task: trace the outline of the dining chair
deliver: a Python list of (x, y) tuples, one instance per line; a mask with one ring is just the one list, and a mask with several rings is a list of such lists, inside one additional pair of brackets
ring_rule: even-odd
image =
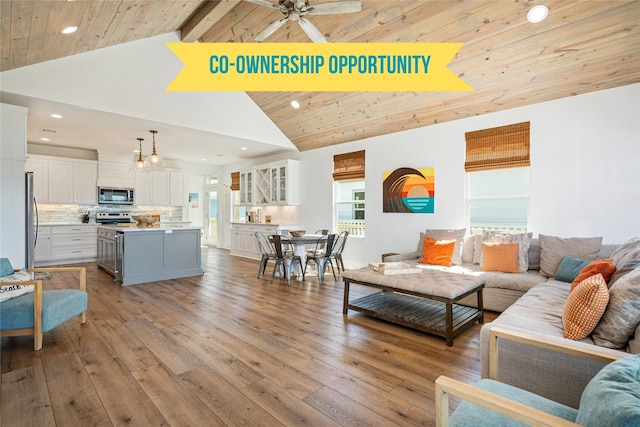
[(326, 229), (319, 229), (313, 234), (322, 235), (328, 235), (330, 230)]
[(316, 242), (315, 250), (308, 252), (306, 258), (303, 274), (303, 281), (305, 278), (306, 270), (310, 261), (312, 261), (316, 264), (319, 282), (321, 285), (327, 264), (330, 266), (335, 280), (337, 280), (331, 259), (331, 255), (337, 239), (337, 234), (329, 234), (320, 238)]
[(260, 232), (254, 232), (261, 255), (261, 260), (259, 265), (258, 276), (256, 277), (260, 278), (260, 275), (265, 273), (267, 264), (269, 260), (276, 260), (276, 255), (275, 248), (273, 244), (265, 234)]
[(340, 273), (340, 265), (342, 268), (343, 273), (345, 270), (342, 255), (346, 242), (349, 232), (345, 230), (338, 235), (335, 245), (330, 257), (332, 260), (335, 259), (337, 269)]
[(287, 238), (280, 235), (273, 235), (269, 237), (272, 240), (276, 255), (274, 268), (271, 279), (272, 284), (276, 273), (276, 272), (281, 266), (284, 272), (284, 275), (287, 279), (287, 284), (290, 285), (291, 281), (291, 271), (296, 263), (302, 271), (302, 260), (300, 256), (294, 254), (294, 247), (291, 241)]

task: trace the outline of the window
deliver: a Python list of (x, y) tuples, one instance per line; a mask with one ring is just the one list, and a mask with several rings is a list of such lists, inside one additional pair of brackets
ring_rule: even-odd
[(338, 233), (344, 231), (348, 231), (351, 236), (359, 236), (364, 237), (365, 233), (365, 180), (352, 180), (350, 181), (339, 181), (335, 182), (336, 229)]
[(515, 168), (499, 169), (469, 173), (469, 196), (468, 200), (469, 226), (471, 233), (481, 232), (485, 230), (513, 233), (527, 232), (527, 216), (529, 204), (529, 187), (530, 180), (529, 167)]
[(527, 214), (529, 209), (530, 167), (530, 121), (476, 131), (466, 133), (466, 154), (465, 169), (468, 174), (468, 200), (469, 228), (472, 233), (487, 230), (515, 233), (525, 232), (527, 228)]

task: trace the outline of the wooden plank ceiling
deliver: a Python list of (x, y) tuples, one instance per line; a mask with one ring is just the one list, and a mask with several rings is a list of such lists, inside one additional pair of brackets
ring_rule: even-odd
[[(362, 12), (339, 15), (316, 15), (308, 17), (330, 42), (464, 42), (463, 47), (448, 67), (475, 90), (463, 93), (423, 92), (254, 92), (249, 95), (294, 144), (302, 151), (561, 98), (640, 82), (640, 1), (583, 1), (541, 0), (533, 2), (500, 0), (434, 1), (362, 0)], [(219, 42), (249, 42), (272, 22), (282, 17), (279, 11), (240, 0), (210, 2), (197, 0), (169, 1), (0, 1), (1, 32), (1, 71), (181, 29), (184, 41)], [(310, 42), (297, 23), (287, 23), (268, 38), (267, 42)], [(540, 24), (529, 24), (526, 19), (527, 10), (537, 2), (549, 6), (549, 17)], [(74, 37), (62, 37), (58, 31), (67, 24), (79, 24), (80, 28)], [(295, 98), (302, 107), (294, 111), (289, 104)]]

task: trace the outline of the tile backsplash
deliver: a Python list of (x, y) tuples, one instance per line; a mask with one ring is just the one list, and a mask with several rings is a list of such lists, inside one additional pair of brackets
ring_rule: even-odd
[(82, 223), (82, 217), (85, 213), (89, 213), (90, 223), (95, 223), (96, 212), (128, 212), (133, 215), (142, 214), (157, 214), (161, 216), (161, 221), (182, 221), (182, 207), (176, 206), (146, 206), (114, 205), (88, 205), (66, 204), (38, 204), (39, 224), (75, 224)]

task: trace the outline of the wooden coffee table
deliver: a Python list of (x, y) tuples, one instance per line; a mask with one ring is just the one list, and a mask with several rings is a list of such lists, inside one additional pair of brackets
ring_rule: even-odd
[[(361, 312), (374, 317), (439, 336), (444, 337), (447, 346), (452, 346), (454, 338), (476, 322), (484, 323), (482, 291), (484, 286), (484, 278), (436, 270), (425, 269), (418, 274), (401, 274), (389, 276), (373, 271), (366, 267), (358, 270), (348, 270), (343, 273), (344, 291), (343, 314), (347, 314), (349, 309)], [(355, 284), (380, 289), (381, 291), (349, 302), (350, 284)], [(474, 308), (456, 304), (456, 302), (473, 293), (477, 293), (478, 307)]]

